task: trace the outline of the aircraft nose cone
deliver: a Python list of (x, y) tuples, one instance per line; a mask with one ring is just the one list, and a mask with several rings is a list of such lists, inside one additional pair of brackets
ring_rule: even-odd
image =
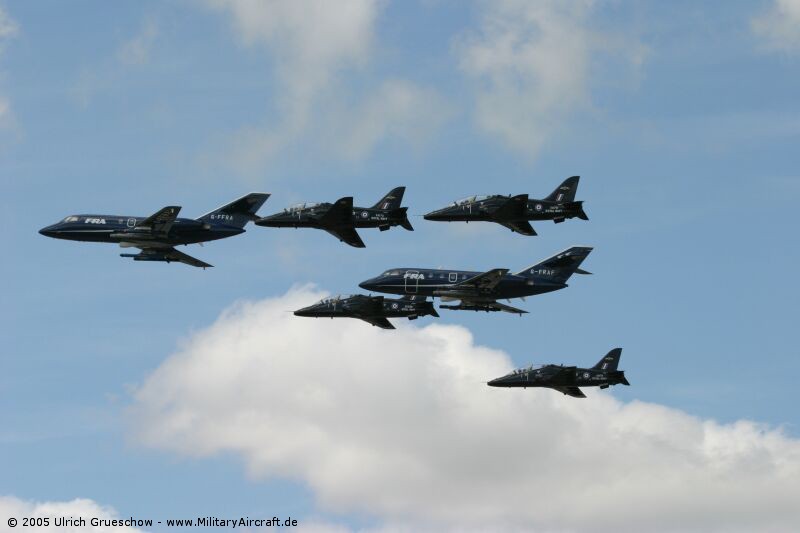
[(424, 215), (423, 218), (426, 220), (431, 220), (433, 221), (438, 220), (442, 218), (442, 211), (444, 210), (434, 210)]
[(57, 234), (57, 230), (54, 229), (54, 226), (51, 225), (43, 228), (39, 230), (39, 234), (49, 237), (55, 237)]
[(501, 379), (503, 378), (499, 378), (491, 380), (486, 384), (489, 386), (496, 387), (501, 385)]
[(366, 290), (372, 290), (376, 285), (374, 279), (369, 279), (359, 283), (359, 287)]
[(290, 221), (292, 216), (288, 216), (283, 213), (277, 213), (271, 215), (265, 216), (255, 221), (255, 224), (259, 226), (270, 226), (278, 223)]
[(294, 316), (307, 317), (315, 317), (314, 311), (317, 305), (313, 305), (294, 311)]

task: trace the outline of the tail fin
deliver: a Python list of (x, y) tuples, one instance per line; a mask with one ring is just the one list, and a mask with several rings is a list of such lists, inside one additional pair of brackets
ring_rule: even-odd
[(575, 197), (579, 180), (579, 176), (573, 176), (563, 181), (561, 185), (554, 190), (545, 200), (548, 201), (560, 203), (573, 202)]
[(618, 365), (621, 355), (622, 348), (615, 348), (608, 352), (608, 354), (601, 359), (592, 369), (596, 370), (615, 371), (617, 370)]
[(405, 187), (401, 186), (393, 189), (371, 208), (373, 209), (392, 210), (400, 208), (405, 190)]
[(250, 221), (258, 218), (256, 214), (258, 210), (271, 195), (267, 193), (250, 193), (232, 202), (210, 212), (198, 218), (197, 220), (208, 222), (221, 223), (242, 228)]
[(525, 269), (515, 275), (526, 277), (544, 278), (545, 280), (556, 283), (565, 283), (574, 273), (581, 274), (591, 274), (579, 268), (581, 264), (593, 249), (590, 247), (572, 247)]
[(407, 217), (407, 213), (408, 207), (402, 207), (394, 210), (391, 214), (394, 217), (401, 219), (400, 224), (403, 228), (409, 231), (414, 231), (414, 229)]

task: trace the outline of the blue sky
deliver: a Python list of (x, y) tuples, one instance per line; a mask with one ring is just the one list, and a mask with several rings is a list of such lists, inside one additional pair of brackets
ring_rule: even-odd
[[(795, 377), (800, 371), (797, 343), (796, 208), (800, 195), (798, 172), (800, 12), (797, 2), (628, 2), (362, 2), (344, 9), (304, 2), (2, 2), (0, 22), (0, 161), (3, 237), (2, 371), (0, 375), (0, 493), (26, 501), (64, 501), (86, 497), (125, 515), (283, 514), (351, 527), (391, 525), (397, 514), (370, 511), (369, 505), (330, 503), (310, 477), (277, 468), (254, 472), (248, 455), (227, 450), (204, 453), (141, 438), (141, 400), (135, 394), (237, 301), (282, 301), (290, 287), (311, 283), (326, 293), (355, 293), (359, 282), (393, 266), (520, 269), (575, 243), (596, 247), (584, 266), (595, 275), (574, 279), (565, 291), (528, 299), (526, 317), (443, 312), (438, 324), (464, 326), (476, 345), (505, 352), (517, 366), (535, 362), (593, 363), (611, 347), (623, 346), (622, 364), (633, 386), (610, 391), (624, 405), (646, 402), (728, 425), (744, 419), (777, 428), (794, 449), (800, 436)], [(271, 192), (262, 214), (299, 201), (327, 201), (353, 194), (356, 204), (370, 205), (394, 186), (405, 185), (410, 214), (421, 215), (454, 199), (478, 193), (547, 195), (562, 179), (577, 173), (590, 222), (535, 223), (539, 237), (523, 238), (495, 225), (436, 224), (412, 216), (415, 233), (363, 231), (366, 250), (349, 249), (322, 232), (249, 228), (246, 234), (186, 251), (216, 266), (206, 271), (180, 265), (127, 262), (113, 246), (48, 240), (35, 232), (68, 214), (90, 212), (147, 215), (166, 205), (183, 205), (182, 215), (196, 216), (249, 191)]]

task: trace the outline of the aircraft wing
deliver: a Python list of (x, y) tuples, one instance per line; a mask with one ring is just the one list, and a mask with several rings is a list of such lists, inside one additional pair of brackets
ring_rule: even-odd
[(352, 220), (353, 210), (353, 197), (343, 197), (336, 201), (318, 221), (323, 225), (335, 226), (350, 222)]
[(395, 329), (395, 327), (389, 322), (387, 318), (383, 317), (359, 317), (360, 319), (365, 321), (375, 326), (379, 327), (383, 329)]
[(167, 234), (175, 221), (181, 209), (181, 206), (166, 206), (137, 225), (138, 228), (145, 228), (150, 229), (152, 233), (159, 234)]
[(191, 266), (203, 268), (214, 267), (211, 265), (177, 250), (171, 247), (157, 248), (141, 247), (141, 252), (134, 256), (124, 256), (128, 257), (132, 257), (136, 260), (143, 261), (153, 261), (180, 262)]
[(555, 386), (550, 388), (552, 388), (566, 395), (578, 398), (586, 398), (586, 396), (579, 387), (575, 386)]
[[(461, 301), (458, 305), (450, 306), (440, 305), (441, 309), (463, 310), (486, 311), (501, 311), (514, 314), (527, 314), (528, 311), (500, 303), (494, 300), (480, 299), (471, 299), (460, 296), (454, 299), (460, 299)], [(448, 297), (444, 296), (443, 300)]]
[(497, 268), (477, 275), (455, 284), (452, 286), (458, 288), (469, 287), (473, 287), (481, 291), (492, 291), (502, 279), (504, 275), (508, 273), (509, 269), (501, 268)]
[(343, 228), (325, 228), (326, 231), (341, 241), (346, 243), (351, 246), (359, 248), (366, 248), (364, 243), (355, 229), (345, 227)]
[(537, 234), (529, 222), (525, 220), (508, 220), (506, 221), (498, 221), (498, 223), (508, 228), (512, 231), (523, 235), (530, 236), (536, 236)]
[(502, 219), (517, 218), (522, 216), (527, 208), (528, 198), (528, 194), (520, 194), (522, 195), (517, 195), (510, 198), (503, 204), (496, 209), (492, 215), (495, 219)]

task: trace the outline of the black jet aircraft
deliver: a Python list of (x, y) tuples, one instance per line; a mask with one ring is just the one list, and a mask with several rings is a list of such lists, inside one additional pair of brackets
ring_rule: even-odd
[(285, 209), (281, 212), (258, 219), (256, 225), (268, 227), (283, 227), (323, 229), (341, 241), (358, 248), (365, 248), (364, 243), (355, 228), (378, 228), (383, 232), (398, 224), (409, 231), (414, 231), (407, 217), (407, 207), (400, 207), (405, 189), (405, 187), (396, 187), (371, 208), (353, 207), (353, 197), (343, 197), (333, 203), (303, 203)]
[(148, 217), (113, 215), (70, 215), (59, 222), (41, 229), (40, 234), (58, 239), (110, 243), (117, 243), (124, 248), (140, 248), (139, 254), (119, 254), (123, 257), (130, 257), (137, 261), (181, 262), (192, 266), (205, 268), (213, 266), (177, 250), (174, 246), (198, 243), (220, 239), (243, 233), (246, 223), (257, 218), (256, 213), (270, 195), (265, 193), (251, 193), (195, 219), (177, 218), (181, 206), (167, 206)]
[(584, 386), (599, 386), (602, 390), (616, 384), (630, 385), (625, 376), (623, 371), (617, 370), (622, 348), (614, 348), (592, 368), (579, 368), (575, 366), (551, 365), (532, 366), (527, 368), (516, 370), (507, 375), (488, 382), (488, 386), (499, 387), (542, 387), (551, 388), (570, 396), (578, 398), (586, 397), (579, 387)]
[(424, 215), (425, 220), (440, 221), (487, 221), (499, 223), (514, 232), (529, 236), (538, 235), (528, 221), (551, 220), (558, 224), (566, 219), (577, 217), (588, 221), (588, 217), (582, 207), (582, 201), (574, 201), (580, 176), (574, 176), (567, 179), (547, 197), (541, 200), (529, 198), (527, 194), (512, 196), (497, 195), (481, 196), (474, 196), (455, 202), (451, 205)]
[(332, 318), (341, 317), (357, 318), (384, 329), (396, 329), (386, 318), (406, 317), (410, 320), (414, 320), (421, 316), (431, 315), (437, 317), (439, 316), (434, 307), (432, 302), (424, 298), (409, 296), (398, 299), (387, 299), (382, 296), (353, 295), (351, 296), (337, 296), (323, 299), (312, 305), (294, 312), (295, 316), (310, 317), (328, 317)]
[(498, 299), (518, 298), (550, 292), (568, 287), (566, 282), (572, 274), (590, 274), (578, 267), (593, 249), (589, 247), (572, 247), (512, 275), (507, 268), (498, 268), (483, 272), (412, 268), (397, 268), (388, 270), (376, 277), (362, 282), (359, 286), (367, 290), (385, 293), (417, 295), (439, 297), (444, 301), (460, 300), (460, 304), (450, 306), (440, 305), (441, 309), (485, 311), (502, 311), (522, 314), (526, 311), (497, 302)]

